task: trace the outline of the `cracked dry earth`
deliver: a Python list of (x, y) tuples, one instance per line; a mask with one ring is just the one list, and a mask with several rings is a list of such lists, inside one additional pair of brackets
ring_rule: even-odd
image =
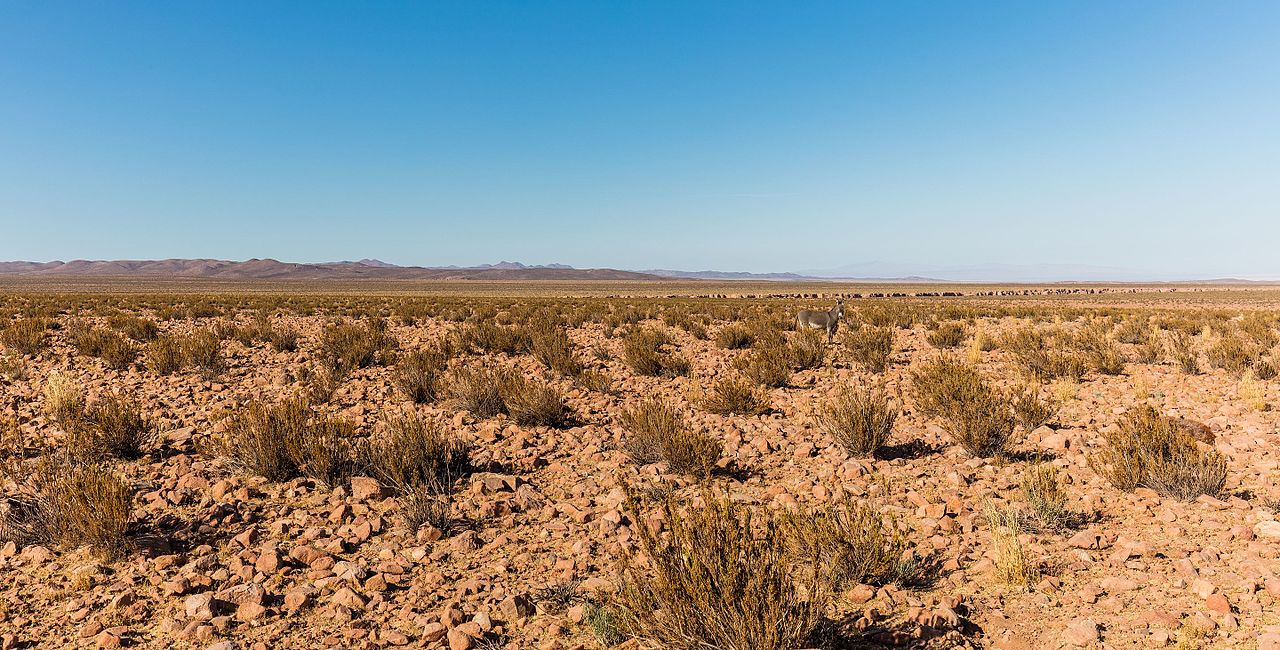
[[(326, 316), (274, 315), (303, 333), (297, 353), (224, 341), (225, 370), (213, 378), (185, 372), (160, 377), (139, 365), (121, 372), (75, 353), (58, 331), (42, 354), (16, 359), (23, 371), (2, 380), (0, 402), (27, 435), (57, 442), (63, 434), (42, 412), (42, 380), (56, 368), (76, 377), (90, 402), (113, 390), (135, 397), (162, 436), (159, 449), (117, 468), (135, 491), (134, 546), (124, 558), (103, 564), (86, 550), (8, 544), (0, 550), (0, 642), (4, 647), (283, 648), (341, 647), (600, 648), (584, 620), (584, 598), (603, 598), (615, 585), (618, 560), (637, 545), (624, 504), (624, 485), (664, 485), (697, 500), (700, 487), (658, 465), (636, 466), (623, 454), (620, 412), (644, 397), (660, 394), (680, 404), (689, 423), (724, 442), (722, 465), (736, 470), (712, 476), (713, 487), (759, 508), (814, 509), (849, 494), (895, 516), (914, 546), (939, 558), (937, 582), (918, 590), (858, 585), (836, 594), (830, 611), (867, 643), (1021, 649), (1071, 647), (1163, 647), (1280, 648), (1279, 414), (1242, 399), (1239, 380), (1219, 369), (1188, 376), (1173, 365), (1129, 362), (1120, 376), (1088, 374), (1082, 382), (1054, 386), (1063, 403), (1049, 425), (1023, 435), (1013, 460), (972, 459), (936, 423), (913, 411), (909, 387), (910, 366), (937, 356), (921, 325), (898, 331), (893, 363), (881, 379), (859, 368), (838, 343), (828, 347), (823, 367), (796, 373), (789, 387), (769, 390), (772, 413), (756, 417), (708, 415), (690, 399), (742, 355), (653, 320), (644, 324), (667, 330), (694, 371), (684, 378), (637, 377), (623, 362), (622, 341), (594, 322), (570, 330), (580, 357), (611, 375), (613, 394), (589, 391), (553, 375), (530, 356), (489, 356), (563, 389), (577, 421), (569, 428), (521, 427), (502, 417), (482, 421), (442, 404), (414, 405), (396, 393), (388, 367), (357, 369), (321, 408), (342, 415), (366, 433), (390, 413), (414, 409), (474, 442), (477, 471), (459, 482), (448, 536), (432, 528), (409, 532), (399, 522), (396, 500), (373, 480), (360, 478), (329, 489), (305, 478), (278, 484), (238, 472), (198, 452), (199, 443), (253, 399), (278, 400), (297, 390), (296, 368), (311, 357)], [(1086, 459), (1125, 412), (1144, 400), (1164, 413), (1206, 423), (1230, 470), (1223, 496), (1178, 503), (1145, 489), (1122, 493), (1093, 471)], [(991, 532), (982, 513), (985, 500), (1016, 503), (1026, 455), (1051, 457), (1073, 508), (1089, 519), (1075, 530), (1025, 532), (1020, 539), (1038, 576), (1029, 588), (1008, 586), (994, 576)], [(843, 385), (882, 382), (905, 403), (891, 440), (895, 458), (852, 458), (814, 423), (815, 406)], [(389, 328), (403, 350), (422, 347), (460, 325), (427, 318)], [(1019, 382), (1013, 362), (998, 349), (981, 353), (981, 371), (1004, 387)], [(996, 335), (1029, 319), (979, 318), (978, 329)], [(197, 327), (195, 320), (162, 321), (166, 333)], [(1267, 404), (1280, 405), (1276, 382), (1263, 382)]]

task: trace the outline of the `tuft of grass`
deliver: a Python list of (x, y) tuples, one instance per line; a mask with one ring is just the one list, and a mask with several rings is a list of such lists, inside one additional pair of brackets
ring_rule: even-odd
[(84, 397), (80, 386), (69, 374), (55, 370), (50, 373), (46, 379), (44, 390), (44, 412), (53, 420), (67, 429), (73, 428), (79, 424), (84, 412)]
[(529, 329), (530, 351), (535, 358), (555, 372), (566, 377), (576, 377), (583, 372), (584, 366), (577, 358), (574, 346), (565, 328), (550, 319), (542, 319), (534, 322)]
[(20, 543), (51, 543), (70, 550), (88, 545), (97, 556), (110, 560), (123, 556), (130, 547), (128, 531), (132, 516), (133, 493), (126, 482), (104, 464), (74, 462), (61, 453), (44, 456), (25, 478), (33, 496), (14, 501), (0, 526), (0, 536)]
[(1200, 373), (1198, 354), (1194, 342), (1194, 336), (1182, 331), (1175, 331), (1170, 341), (1171, 352), (1180, 370), (1186, 375), (1196, 375)]
[(564, 395), (560, 390), (537, 381), (533, 381), (512, 373), (500, 387), (503, 401), (507, 411), (517, 423), (526, 426), (564, 427), (571, 421), (572, 411), (566, 403)]
[(787, 513), (783, 515), (787, 525), (793, 556), (800, 561), (816, 557), (824, 569), (823, 574), (829, 577), (833, 588), (838, 590), (854, 584), (910, 586), (930, 580), (925, 574), (926, 564), (911, 551), (909, 543), (892, 518), (884, 519), (869, 505), (856, 503), (846, 496), (839, 506), (827, 505), (824, 509), (812, 514)]
[(709, 434), (689, 429), (678, 409), (660, 398), (653, 398), (623, 413), (621, 419), (627, 433), (624, 442), (624, 449), (633, 462), (643, 464), (664, 461), (673, 472), (698, 476), (708, 476), (721, 456), (722, 444)]
[(115, 458), (133, 459), (140, 457), (155, 440), (155, 430), (142, 415), (139, 405), (134, 401), (118, 394), (111, 394), (92, 406), (85, 415), (83, 424), (73, 427), (68, 431), (67, 450), (75, 458), (88, 461)]
[(1236, 377), (1240, 377), (1253, 366), (1259, 355), (1256, 349), (1234, 332), (1223, 336), (1206, 351), (1210, 365), (1215, 368), (1221, 368)]
[(0, 342), (13, 351), (23, 355), (35, 355), (47, 347), (48, 343), (47, 331), (49, 327), (49, 321), (43, 318), (34, 317), (30, 318), (23, 318), (12, 321), (0, 332)]
[(428, 403), (436, 400), (439, 388), (439, 379), (448, 362), (448, 357), (437, 346), (416, 351), (400, 356), (396, 363), (393, 378), (394, 384), (406, 398), (416, 403)]
[(369, 475), (405, 493), (421, 488), (437, 495), (449, 492), (454, 481), (468, 474), (472, 469), (470, 444), (450, 434), (437, 422), (410, 413), (388, 417), (384, 422), (380, 434), (368, 439), (359, 449), (360, 465)]
[(208, 451), (237, 467), (272, 481), (285, 481), (300, 475), (300, 466), (297, 451), (298, 443), (308, 435), (308, 422), (311, 412), (305, 398), (293, 397), (274, 405), (256, 401), (230, 419), (224, 432), (208, 441)]
[(206, 373), (215, 373), (223, 370), (223, 361), (221, 355), (221, 341), (215, 333), (207, 329), (201, 329), (193, 332), (182, 339), (180, 345), (183, 366), (196, 368)]
[(1024, 471), (1021, 483), (1021, 493), (1024, 501), (1029, 505), (1039, 527), (1044, 529), (1059, 530), (1073, 527), (1081, 518), (1068, 507), (1066, 496), (1058, 481), (1056, 468), (1046, 463), (1038, 463), (1029, 467)]
[(146, 346), (145, 365), (153, 372), (163, 375), (171, 374), (180, 370), (183, 364), (183, 354), (181, 341), (171, 337), (160, 337), (153, 340)]
[(477, 349), (485, 353), (492, 354), (504, 353), (510, 356), (515, 356), (528, 351), (531, 342), (527, 333), (523, 328), (508, 327), (487, 321), (478, 321), (470, 324), (459, 331), (458, 337), (460, 345), (464, 350)]
[(607, 394), (612, 392), (612, 380), (608, 373), (600, 370), (585, 370), (575, 378), (575, 383), (586, 390)]
[(821, 406), (817, 415), (820, 429), (832, 437), (852, 456), (871, 456), (888, 441), (899, 412), (883, 391), (866, 388), (846, 388), (836, 396)]
[(789, 384), (792, 374), (792, 367), (788, 347), (784, 345), (770, 345), (768, 346), (758, 346), (746, 356), (735, 359), (734, 366), (738, 371), (758, 384), (768, 387), (775, 388), (785, 387)]
[(381, 318), (372, 318), (361, 324), (345, 321), (328, 326), (321, 332), (319, 356), (322, 365), (339, 376), (344, 376), (356, 369), (389, 363), (396, 344), (395, 339), (388, 333), (386, 320)]
[(1052, 401), (1043, 397), (1038, 387), (1024, 387), (1011, 395), (1009, 402), (1016, 421), (1026, 431), (1030, 432), (1049, 422), (1057, 412), (1057, 405)]
[(1202, 494), (1217, 496), (1222, 492), (1227, 474), (1226, 460), (1218, 451), (1201, 449), (1189, 432), (1174, 419), (1162, 415), (1149, 405), (1142, 405), (1128, 412), (1115, 429), (1104, 435), (1107, 446), (1089, 458), (1090, 465), (1116, 487), (1126, 491), (1139, 487), (1147, 487), (1164, 496), (1188, 502)]
[(926, 339), (931, 346), (940, 349), (951, 349), (959, 347), (967, 337), (967, 332), (962, 324), (954, 322), (946, 322), (939, 324), (926, 334)]
[(895, 335), (894, 329), (890, 327), (863, 326), (849, 332), (843, 339), (843, 343), (853, 360), (873, 373), (880, 374), (886, 370), (893, 352)]
[(461, 366), (450, 371), (441, 387), (441, 392), (451, 403), (454, 408), (467, 411), (479, 418), (489, 418), (508, 412), (507, 405), (503, 392), (504, 386), (512, 381), (513, 373), (507, 369), (483, 366)]
[(669, 338), (659, 330), (635, 329), (623, 339), (624, 362), (638, 375), (674, 377), (688, 374), (689, 368), (688, 361), (665, 350), (664, 346), (671, 344)]
[(1017, 512), (1009, 508), (1001, 507), (989, 500), (984, 507), (986, 518), (991, 529), (993, 546), (992, 553), (997, 578), (1007, 584), (1019, 587), (1026, 587), (1032, 584), (1039, 573), (1028, 564), (1020, 538), (1023, 531), (1021, 520)]
[(715, 342), (719, 347), (732, 350), (749, 348), (754, 343), (755, 338), (751, 330), (745, 326), (735, 323), (731, 323), (723, 327), (716, 333)]
[(154, 340), (159, 334), (159, 327), (155, 322), (149, 319), (125, 314), (118, 314), (107, 319), (109, 326), (136, 341), (143, 342)]
[(711, 389), (700, 401), (702, 408), (710, 412), (722, 415), (757, 415), (767, 412), (769, 408), (769, 396), (751, 381), (738, 377), (721, 379), (714, 384)]
[(1268, 409), (1265, 386), (1255, 375), (1254, 369), (1250, 368), (1243, 373), (1238, 386), (1238, 394), (1240, 399), (1249, 409), (1257, 411), (1264, 411)]
[(584, 609), (584, 623), (588, 626), (597, 642), (603, 647), (608, 648), (619, 645), (625, 641), (626, 637), (619, 628), (618, 615), (614, 607), (608, 604), (588, 603)]
[(973, 456), (986, 458), (1007, 456), (1014, 441), (1014, 417), (1007, 397), (989, 385), (973, 367), (954, 358), (943, 356), (912, 371), (912, 385), (917, 407), (926, 415), (940, 418), (951, 437)]
[(804, 329), (794, 333), (786, 347), (786, 357), (791, 366), (798, 370), (811, 369), (821, 367), (825, 356), (826, 344), (824, 336), (820, 331), (812, 329)]
[[(793, 561), (781, 516), (770, 513), (758, 515), (731, 500), (707, 495), (702, 505), (682, 511), (670, 500), (661, 506), (668, 533), (662, 536), (646, 525), (635, 526), (647, 568), (631, 561), (624, 569), (622, 586), (616, 601), (619, 629), (645, 647), (696, 650), (719, 648), (779, 650), (808, 647), (807, 643), (825, 605), (826, 596), (815, 569)], [(628, 502), (633, 521), (645, 522), (633, 500)]]

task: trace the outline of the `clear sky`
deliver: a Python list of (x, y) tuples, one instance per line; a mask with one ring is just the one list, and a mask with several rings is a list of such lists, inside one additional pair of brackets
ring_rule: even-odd
[(216, 257), (321, 261), (375, 257), (400, 264), (461, 265), (508, 260), (590, 266), (768, 271), (825, 268), (874, 260), (944, 264), (1089, 264), (1211, 275), (1280, 276), (1280, 2), (656, 2), (77, 2), (0, 0), (0, 259)]

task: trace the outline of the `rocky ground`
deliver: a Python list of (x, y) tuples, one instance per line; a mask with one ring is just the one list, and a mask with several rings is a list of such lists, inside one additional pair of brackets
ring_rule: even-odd
[[(58, 334), (49, 351), (13, 360), (21, 370), (0, 381), (0, 415), (15, 416), (27, 436), (57, 442), (62, 434), (42, 411), (42, 381), (55, 368), (74, 375), (91, 401), (113, 390), (133, 395), (160, 432), (163, 445), (145, 458), (118, 464), (136, 494), (133, 551), (106, 564), (86, 550), (9, 543), (0, 549), (0, 647), (300, 648), (304, 647), (599, 648), (584, 618), (585, 600), (614, 587), (619, 558), (635, 547), (634, 522), (624, 509), (624, 485), (665, 485), (696, 497), (700, 487), (658, 465), (635, 466), (621, 450), (620, 412), (643, 397), (659, 394), (681, 403), (689, 422), (724, 441), (723, 472), (711, 484), (745, 503), (808, 510), (852, 494), (897, 517), (918, 549), (937, 552), (938, 580), (921, 590), (856, 586), (838, 594), (831, 610), (875, 643), (1008, 648), (1205, 646), (1280, 649), (1280, 436), (1276, 413), (1240, 396), (1240, 380), (1220, 369), (1187, 376), (1171, 364), (1128, 363), (1123, 374), (1052, 386), (1063, 405), (1049, 424), (1025, 435), (1011, 460), (972, 459), (936, 423), (912, 411), (908, 368), (939, 353), (925, 341), (925, 326), (899, 332), (893, 364), (881, 379), (857, 367), (839, 344), (829, 347), (823, 367), (796, 373), (791, 386), (769, 391), (773, 412), (755, 417), (709, 415), (689, 397), (729, 369), (736, 352), (667, 327), (694, 372), (678, 378), (637, 377), (623, 362), (621, 343), (596, 322), (570, 331), (583, 357), (613, 377), (613, 394), (589, 391), (551, 374), (530, 356), (498, 359), (564, 389), (577, 421), (571, 428), (520, 427), (502, 417), (482, 421), (443, 405), (414, 405), (398, 394), (387, 367), (357, 369), (324, 407), (369, 430), (392, 412), (411, 410), (442, 421), (475, 444), (478, 469), (458, 487), (451, 531), (407, 530), (399, 522), (396, 500), (378, 482), (359, 477), (329, 490), (306, 478), (278, 484), (237, 472), (198, 451), (202, 439), (225, 428), (225, 418), (255, 399), (275, 400), (297, 390), (296, 369), (312, 357), (324, 316), (278, 315), (275, 321), (303, 332), (297, 353), (225, 341), (226, 369), (213, 378), (189, 371), (161, 377), (141, 367), (111, 371), (100, 360), (77, 356)], [(1128, 409), (1145, 400), (1165, 413), (1206, 423), (1230, 468), (1224, 495), (1180, 503), (1145, 489), (1122, 493), (1090, 469), (1088, 455)], [(1084, 523), (1073, 530), (1024, 532), (1022, 541), (1039, 577), (1030, 588), (1007, 586), (993, 575), (991, 532), (983, 516), (984, 501), (1017, 502), (1022, 473), (1036, 452), (1050, 458)], [(814, 421), (815, 406), (845, 383), (882, 382), (906, 404), (891, 441), (901, 451), (891, 459), (850, 458)], [(390, 327), (403, 350), (420, 347), (459, 326), (440, 319)], [(981, 370), (1003, 386), (1019, 382), (1007, 353), (996, 350), (981, 353)], [(981, 321), (981, 330), (994, 334), (1031, 321), (1006, 317)], [(1263, 381), (1265, 404), (1280, 405), (1277, 384)], [(188, 320), (162, 323), (165, 332), (197, 326)]]

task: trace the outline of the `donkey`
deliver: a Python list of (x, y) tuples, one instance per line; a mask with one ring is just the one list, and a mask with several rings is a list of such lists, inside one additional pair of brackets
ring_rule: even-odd
[(828, 311), (804, 310), (799, 311), (797, 315), (797, 328), (803, 328), (824, 329), (828, 337), (828, 344), (832, 341), (842, 314), (843, 298), (838, 298), (835, 307)]

